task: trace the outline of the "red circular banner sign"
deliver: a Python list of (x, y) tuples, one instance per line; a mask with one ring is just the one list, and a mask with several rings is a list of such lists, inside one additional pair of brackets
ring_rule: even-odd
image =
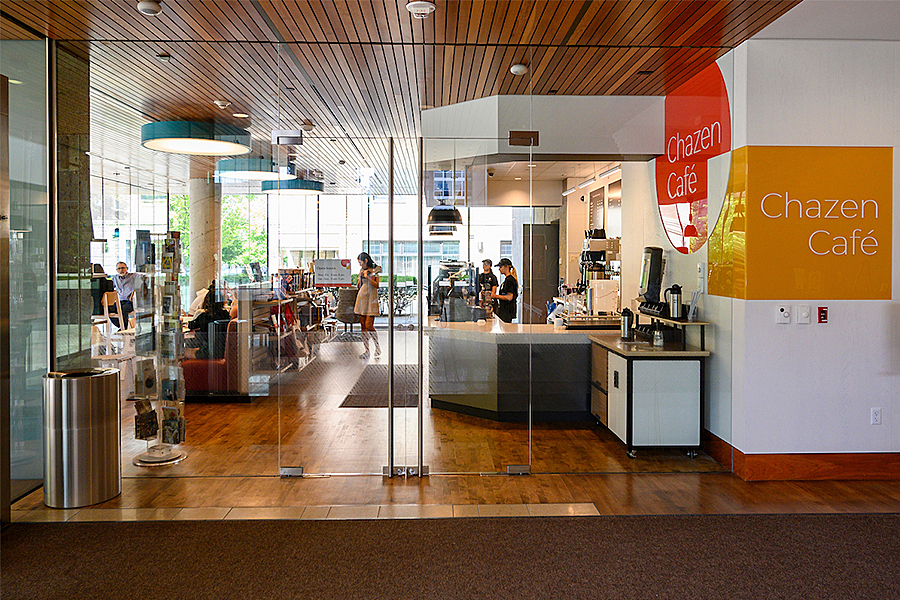
[(657, 196), (661, 219), (669, 240), (680, 253), (689, 254), (701, 248), (708, 238), (709, 228), (707, 213), (708, 201), (707, 160), (731, 150), (731, 126), (729, 100), (724, 80), (717, 63), (713, 63), (667, 96), (665, 100), (665, 154), (656, 159)]

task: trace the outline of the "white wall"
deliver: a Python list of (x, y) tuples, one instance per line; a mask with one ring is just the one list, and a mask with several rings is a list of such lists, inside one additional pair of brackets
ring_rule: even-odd
[[(746, 98), (737, 97), (737, 106), (746, 101), (745, 144), (785, 146), (893, 146), (894, 154), (892, 267), (893, 301), (840, 301), (813, 299), (785, 303), (829, 307), (828, 325), (775, 325), (774, 317), (776, 301), (739, 301), (741, 318), (735, 318), (736, 336), (745, 339), (743, 381), (735, 379), (734, 422), (733, 445), (745, 453), (888, 452), (900, 449), (900, 222), (900, 42), (752, 40), (739, 48), (736, 55), (738, 90), (746, 89)], [(870, 425), (870, 408), (883, 408), (883, 425)], [(822, 173), (823, 177), (866, 176), (852, 173)]]
[[(742, 345), (741, 332), (735, 332), (732, 321), (733, 299), (705, 295), (705, 278), (702, 288), (697, 273), (697, 264), (707, 265), (708, 244), (692, 255), (682, 255), (674, 249), (663, 230), (655, 195), (655, 163), (651, 161), (646, 163), (623, 163), (622, 178), (622, 306), (629, 306), (638, 293), (642, 251), (645, 246), (663, 247), (666, 265), (663, 281), (663, 289), (677, 283), (683, 287), (685, 298), (689, 300), (693, 290), (700, 289), (704, 292), (699, 307), (699, 319), (712, 323), (705, 331), (706, 348), (712, 353), (706, 364), (706, 389), (703, 427), (725, 441), (732, 441), (732, 417), (733, 387), (741, 378), (741, 369), (735, 366), (734, 344)], [(689, 328), (688, 342), (699, 347), (699, 329)], [(710, 190), (721, 189), (721, 175), (708, 183)], [(710, 225), (714, 217), (711, 211)]]

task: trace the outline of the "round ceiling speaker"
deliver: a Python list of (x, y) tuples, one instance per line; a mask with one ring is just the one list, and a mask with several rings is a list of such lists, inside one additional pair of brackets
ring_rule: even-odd
[(435, 11), (436, 8), (433, 2), (426, 0), (410, 0), (406, 5), (407, 10), (417, 19), (424, 19), (428, 17), (428, 15)]
[(158, 15), (162, 10), (161, 2), (150, 0), (143, 0), (137, 3), (138, 10), (145, 15), (154, 16)]
[(513, 75), (518, 76), (525, 74), (528, 70), (528, 67), (526, 65), (519, 63), (520, 64), (515, 64), (510, 67), (510, 71)]

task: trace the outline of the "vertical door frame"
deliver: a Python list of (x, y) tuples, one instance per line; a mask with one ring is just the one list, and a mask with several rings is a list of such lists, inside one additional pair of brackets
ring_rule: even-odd
[(0, 524), (5, 525), (11, 522), (11, 489), (10, 400), (10, 311), (9, 296), (10, 286), (9, 263), (10, 195), (9, 166), (9, 81), (6, 76), (0, 75)]

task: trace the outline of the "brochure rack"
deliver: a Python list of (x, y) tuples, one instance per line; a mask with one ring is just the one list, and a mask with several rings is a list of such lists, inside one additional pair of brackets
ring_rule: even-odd
[(180, 288), (178, 280), (181, 264), (180, 233), (175, 231), (151, 236), (150, 232), (138, 230), (135, 248), (135, 261), (136, 279), (134, 304), (136, 324), (135, 331), (135, 351), (137, 358), (135, 373), (135, 394), (128, 399), (135, 402), (135, 437), (147, 441), (146, 451), (133, 459), (133, 464), (140, 466), (172, 465), (186, 458), (187, 453), (176, 446), (184, 441), (186, 426), (184, 415), (184, 382), (180, 361), (184, 353), (184, 342), (182, 330)]

